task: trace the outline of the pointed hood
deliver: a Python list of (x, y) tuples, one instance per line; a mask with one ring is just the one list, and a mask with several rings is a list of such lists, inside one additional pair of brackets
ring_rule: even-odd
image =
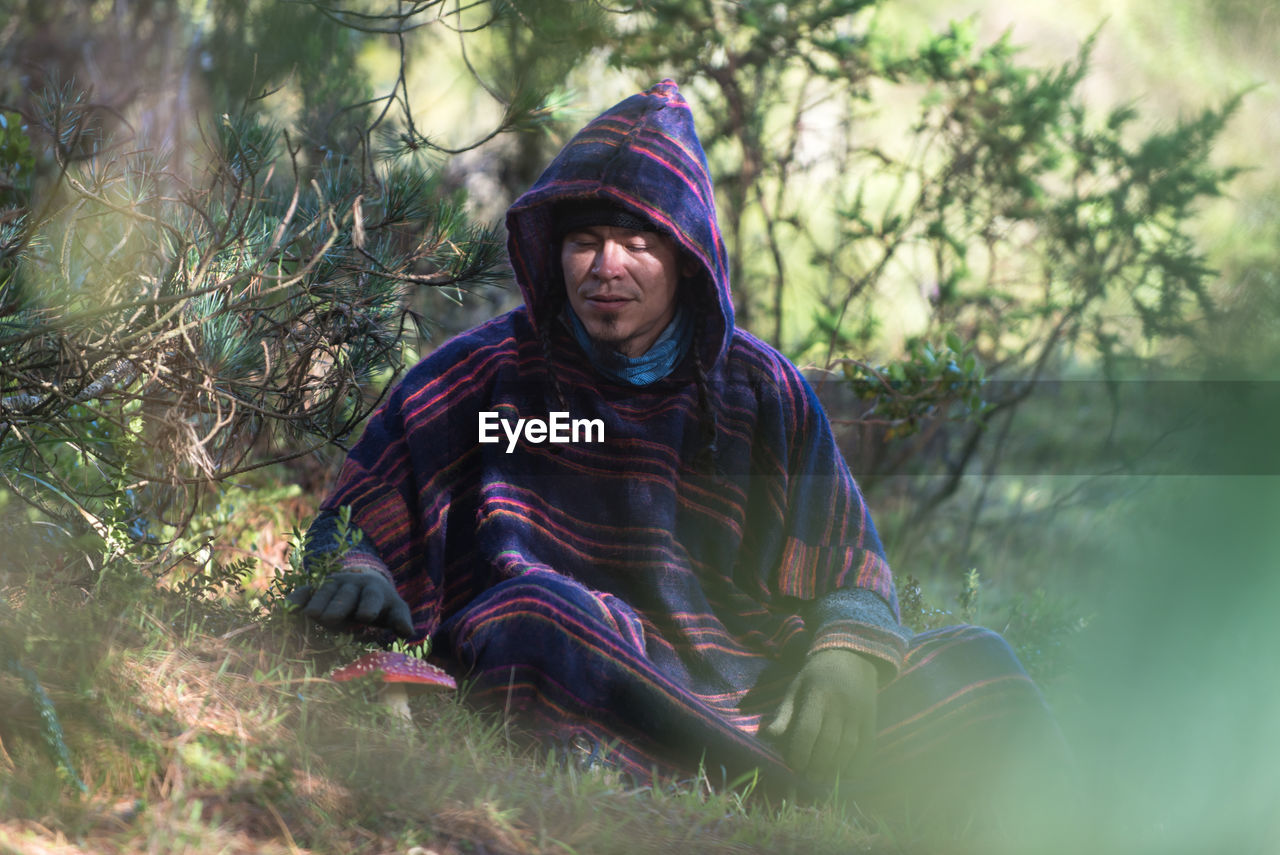
[(645, 92), (630, 97), (598, 116), (569, 141), (528, 191), (515, 201), (507, 213), (508, 249), (516, 280), (533, 319), (548, 288), (565, 289), (560, 269), (555, 210), (558, 204), (572, 200), (596, 200), (624, 209), (649, 222), (674, 239), (701, 272), (685, 279), (681, 286), (702, 289), (701, 299), (692, 300), (693, 305), (709, 308), (698, 319), (703, 362), (710, 367), (726, 353), (733, 331), (733, 311), (725, 248), (716, 219), (714, 193), (705, 155), (695, 130), (691, 110), (673, 81), (667, 79)]

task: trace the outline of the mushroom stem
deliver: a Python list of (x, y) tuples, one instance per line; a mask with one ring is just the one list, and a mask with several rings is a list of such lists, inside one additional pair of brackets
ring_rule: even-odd
[(412, 715), (408, 701), (408, 694), (404, 683), (383, 683), (380, 696), (381, 702), (407, 722), (412, 722)]

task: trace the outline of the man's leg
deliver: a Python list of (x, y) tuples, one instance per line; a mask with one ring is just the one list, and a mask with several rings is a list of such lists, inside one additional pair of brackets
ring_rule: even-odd
[(899, 675), (879, 694), (877, 747), (870, 772), (857, 783), (855, 798), (875, 810), (937, 816), (943, 821), (978, 822), (1027, 826), (1031, 815), (1064, 808), (1061, 800), (1073, 792), (1073, 764), (1060, 731), (1041, 694), (1002, 637), (990, 630), (974, 626), (954, 626), (922, 633), (914, 637)]
[(722, 771), (729, 779), (759, 767), (771, 783), (787, 787), (791, 776), (772, 751), (725, 721), (719, 714), (652, 665), (644, 652), (642, 625), (632, 610), (614, 597), (599, 594), (566, 577), (538, 570), (500, 583), (485, 592), (443, 625), (436, 651), (457, 661), (465, 678), (473, 680), (470, 698), (486, 705), (520, 714), (536, 728), (564, 742), (584, 737), (606, 748), (606, 761), (646, 781), (655, 768), (665, 775), (692, 768), (704, 758), (710, 775)]

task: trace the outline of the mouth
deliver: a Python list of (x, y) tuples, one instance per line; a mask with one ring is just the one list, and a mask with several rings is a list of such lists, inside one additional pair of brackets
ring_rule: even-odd
[(627, 304), (631, 302), (631, 299), (623, 296), (607, 294), (598, 294), (585, 297), (586, 304), (597, 310), (604, 311), (615, 311), (621, 309)]

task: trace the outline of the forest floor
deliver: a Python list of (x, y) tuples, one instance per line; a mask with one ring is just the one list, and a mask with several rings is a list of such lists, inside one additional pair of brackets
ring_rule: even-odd
[(2, 588), (9, 636), (20, 639), (17, 664), (0, 669), (0, 853), (412, 853), (416, 855), (649, 852), (910, 852), (911, 843), (838, 806), (767, 805), (745, 793), (716, 793), (703, 782), (668, 789), (634, 788), (613, 773), (559, 767), (500, 721), (471, 711), (455, 695), (415, 700), (411, 725), (377, 702), (373, 686), (335, 683), (326, 676), (333, 667), (355, 658), (362, 648), (349, 640), (303, 629), (294, 619), (250, 618), (243, 608), (216, 601), (193, 602), (138, 577), (72, 585), (48, 576), (39, 582), (9, 578)]

